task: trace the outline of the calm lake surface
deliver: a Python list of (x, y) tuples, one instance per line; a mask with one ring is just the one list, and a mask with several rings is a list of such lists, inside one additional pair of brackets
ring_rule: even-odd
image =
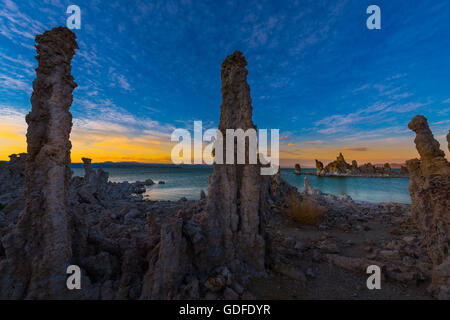
[[(147, 191), (144, 195), (150, 199), (155, 200), (177, 200), (183, 197), (194, 200), (199, 199), (201, 190), (207, 192), (209, 181), (209, 177), (212, 173), (212, 168), (180, 168), (158, 167), (138, 167), (119, 167), (105, 168), (104, 170), (110, 173), (110, 181), (117, 182), (129, 181), (127, 182), (143, 181), (149, 178), (156, 182), (162, 180), (166, 183), (161, 185), (156, 184), (150, 187), (147, 187)], [(408, 190), (409, 178), (366, 178), (344, 177), (318, 177), (310, 175), (295, 175), (293, 169), (281, 169), (281, 176), (292, 185), (298, 188), (299, 192), (303, 190), (304, 178), (306, 176), (313, 187), (318, 189), (323, 192), (332, 194), (337, 196), (346, 194), (350, 196), (355, 200), (373, 202), (394, 202), (411, 204), (411, 202)], [(84, 169), (80, 168), (73, 168), (74, 175), (84, 176)], [(304, 171), (313, 171), (313, 169), (304, 169)]]

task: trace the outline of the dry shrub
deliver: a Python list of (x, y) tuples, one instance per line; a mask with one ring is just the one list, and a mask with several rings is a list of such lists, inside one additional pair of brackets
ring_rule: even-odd
[(315, 225), (319, 224), (323, 217), (326, 211), (324, 207), (318, 204), (312, 199), (304, 198), (302, 202), (297, 196), (291, 202), (291, 215), (294, 220), (299, 222), (303, 224), (311, 225)]

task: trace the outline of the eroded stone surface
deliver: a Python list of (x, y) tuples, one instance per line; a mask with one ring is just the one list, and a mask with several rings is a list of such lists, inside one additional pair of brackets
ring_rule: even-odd
[(11, 222), (16, 223), (18, 215), (23, 209), (23, 205), (25, 201), (23, 188), (26, 157), (26, 153), (19, 154), (14, 154), (10, 155), (10, 161), (7, 163), (0, 163), (0, 207), (1, 211), (0, 218), (0, 229), (8, 227)]
[(301, 166), (299, 164), (295, 164), (295, 173), (296, 175), (300, 175), (301, 173)]
[[(412, 201), (412, 215), (423, 234), (425, 243), (428, 249), (428, 253), (433, 263), (434, 267), (440, 269), (439, 277), (434, 277), (430, 290), (437, 296), (448, 295), (450, 288), (449, 278), (450, 270), (439, 266), (444, 263), (449, 259), (448, 245), (448, 238), (450, 222), (450, 166), (445, 157), (445, 153), (440, 149), (439, 142), (435, 140), (425, 117), (416, 115), (407, 126), (416, 133), (415, 143), (421, 159), (415, 159), (407, 161), (407, 166), (410, 173), (410, 181), (409, 190)], [(447, 277), (442, 276), (442, 270), (446, 270)], [(442, 283), (443, 279), (447, 282)]]
[(13, 231), (7, 238), (2, 239), (8, 261), (2, 261), (1, 270), (1, 294), (6, 297), (15, 298), (41, 298), (62, 297), (68, 292), (65, 284), (66, 268), (70, 263), (72, 252), (70, 225), (71, 218), (68, 209), (69, 183), (71, 177), (70, 162), (70, 154), (71, 144), (69, 138), (72, 125), (72, 117), (69, 111), (72, 101), (72, 92), (77, 85), (71, 74), (71, 61), (77, 47), (75, 34), (66, 28), (56, 28), (36, 37), (38, 66), (33, 84), (33, 94), (31, 98), (32, 109), (26, 118), (28, 124), (27, 139), (27, 155), (24, 186), (26, 201), (25, 209)]
[[(209, 248), (208, 257), (214, 268), (224, 264), (228, 266), (232, 272), (241, 272), (246, 268), (261, 272), (264, 270), (264, 247), (262, 218), (263, 212), (263, 178), (260, 174), (260, 167), (256, 165), (237, 165), (215, 164), (210, 186), (208, 191), (207, 210), (204, 219)], [(257, 129), (252, 120), (252, 110), (250, 90), (247, 80), (246, 60), (241, 53), (237, 51), (225, 59), (222, 65), (221, 77), (222, 81), (222, 102), (219, 129), (225, 137), (226, 129)], [(225, 144), (223, 154), (225, 154)]]
[(321, 173), (321, 172), (324, 168), (323, 163), (316, 159), (315, 161), (316, 165), (316, 168), (317, 174)]

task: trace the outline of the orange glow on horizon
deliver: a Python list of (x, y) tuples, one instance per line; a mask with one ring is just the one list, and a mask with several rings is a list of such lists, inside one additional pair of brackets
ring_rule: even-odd
[[(75, 127), (71, 135), (72, 147), (71, 159), (75, 163), (80, 163), (82, 157), (92, 158), (94, 162), (132, 162), (171, 164), (171, 151), (176, 142), (170, 142), (170, 137), (162, 135), (158, 136), (146, 135), (134, 136), (116, 132), (96, 132), (81, 130)], [(406, 160), (419, 157), (412, 140), (408, 138), (392, 138), (390, 139), (366, 141), (355, 143), (356, 147), (350, 147), (336, 143), (323, 146), (312, 144), (291, 143), (280, 146), (280, 166), (285, 167), (293, 167), (297, 162), (303, 167), (315, 167), (315, 159), (322, 161), (325, 165), (334, 160), (341, 151), (349, 164), (354, 159), (360, 164), (369, 162), (373, 164), (392, 163), (403, 164)], [(26, 146), (25, 127), (18, 125), (0, 124), (0, 160), (5, 161), (9, 160), (9, 154), (26, 152)], [(446, 145), (439, 139), (442, 148), (449, 155)], [(365, 147), (357, 147), (363, 145)]]
[[(165, 142), (159, 141), (141, 141), (125, 137), (109, 137), (104, 141), (87, 141), (83, 139), (72, 139), (72, 150), (71, 154), (72, 162), (81, 162), (82, 157), (92, 158), (94, 162), (104, 162), (108, 161), (119, 162), (166, 163), (172, 163), (171, 158), (171, 151), (172, 145), (170, 141)], [(322, 148), (319, 150), (299, 150), (293, 153), (285, 150), (280, 150), (280, 165), (290, 167), (299, 162), (303, 167), (314, 167), (314, 159), (318, 159), (325, 164), (335, 160), (340, 151), (342, 152), (347, 162), (355, 160), (360, 164), (368, 162), (375, 163), (403, 163), (408, 159), (418, 157), (414, 147), (396, 147), (380, 148), (380, 151), (376, 150), (369, 150), (364, 152), (350, 151), (345, 151), (341, 148), (336, 147)], [(26, 152), (26, 141), (25, 137), (15, 133), (1, 131), (0, 132), (0, 160), (4, 161), (9, 159), (9, 154)]]

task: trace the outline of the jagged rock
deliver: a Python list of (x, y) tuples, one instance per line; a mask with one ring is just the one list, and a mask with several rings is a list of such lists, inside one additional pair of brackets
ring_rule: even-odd
[(315, 160), (316, 166), (316, 171), (318, 175), (321, 173), (324, 168), (323, 163), (319, 161), (317, 159)]
[(181, 218), (178, 218), (163, 225), (160, 230), (160, 238), (150, 257), (149, 268), (144, 279), (141, 299), (176, 299), (179, 295), (179, 289), (178, 279), (189, 273), (189, 269), (191, 265), (186, 259), (193, 259), (187, 252), (188, 243), (182, 235), (183, 221)]
[[(428, 249), (428, 253), (433, 263), (435, 269), (438, 268), (443, 269), (439, 266), (449, 259), (448, 243), (449, 239), (450, 215), (450, 165), (445, 158), (445, 153), (440, 149), (439, 142), (435, 140), (425, 117), (416, 115), (407, 126), (416, 133), (415, 143), (421, 159), (414, 159), (406, 162), (410, 176), (409, 192), (412, 200), (412, 215), (424, 237), (424, 241)], [(433, 277), (430, 290), (436, 296), (440, 296), (440, 289), (444, 286), (449, 286), (448, 280), (450, 272), (450, 268), (442, 268), (447, 271), (447, 276)], [(441, 283), (442, 279), (447, 279), (445, 283)]]
[(409, 175), (409, 171), (408, 171), (407, 167), (403, 166), (401, 166), (400, 171), (400, 175)]
[(434, 267), (432, 271), (432, 284), (430, 288), (431, 293), (439, 299), (444, 300), (450, 300), (450, 257), (447, 256), (446, 260), (440, 264)]
[(238, 300), (239, 298), (239, 294), (237, 294), (234, 290), (230, 288), (226, 288), (224, 291), (224, 299), (227, 300)]
[(335, 161), (332, 162), (327, 165), (324, 169), (326, 172), (330, 173), (343, 174), (348, 173), (349, 170), (350, 172), (351, 167), (345, 160), (342, 154), (343, 153), (340, 153)]
[(217, 292), (221, 290), (227, 286), (230, 286), (232, 283), (232, 277), (231, 273), (227, 267), (223, 266), (217, 268), (213, 271), (211, 276), (209, 278), (204, 284), (205, 288), (212, 292)]
[(311, 186), (307, 177), (304, 177), (304, 186), (303, 193), (306, 195), (320, 195), (323, 193), (320, 190), (316, 189)]
[(82, 160), (84, 164), (85, 175), (84, 178), (87, 182), (91, 183), (91, 177), (95, 176), (95, 173), (92, 167), (91, 162), (92, 160), (88, 158), (82, 158)]
[[(434, 139), (433, 135), (428, 125), (427, 119), (423, 116), (417, 115), (412, 119), (407, 127), (416, 133), (416, 137), (414, 141), (417, 149), (421, 157), (421, 161), (431, 161), (435, 158), (445, 158), (445, 153), (440, 149), (440, 145), (438, 141)], [(442, 160), (436, 160), (439, 164), (443, 162)]]
[(404, 177), (408, 176), (408, 172), (405, 169), (400, 172), (393, 172), (389, 163), (385, 163), (382, 167), (377, 167), (369, 163), (364, 164), (358, 167), (356, 160), (353, 160), (351, 165), (346, 162), (341, 152), (335, 161), (331, 162), (323, 169), (323, 165), (320, 161), (316, 160), (316, 169), (317, 167), (316, 175), (321, 176), (352, 176), (375, 177)]
[(13, 154), (9, 156), (10, 160), (4, 167), (0, 172), (2, 181), (2, 185), (6, 184), (13, 181), (7, 181), (8, 178), (13, 179), (19, 179), (23, 182), (25, 167), (26, 160), (27, 154), (25, 153), (21, 153), (19, 154)]
[(91, 163), (92, 160), (87, 158), (83, 158), (85, 173), (84, 178), (74, 177), (71, 181), (71, 194), (70, 198), (72, 203), (76, 203), (78, 202), (90, 204), (105, 205), (105, 202), (120, 199), (142, 199), (141, 194), (146, 193), (145, 182), (138, 181), (131, 184), (127, 182), (117, 183), (109, 182), (109, 173), (100, 168), (96, 170), (93, 169)]
[(370, 163), (366, 163), (359, 167), (359, 169), (362, 173), (372, 175), (376, 173), (376, 167)]
[(235, 280), (232, 284), (232, 289), (239, 295), (241, 295), (244, 291), (245, 290), (243, 286), (237, 282)]
[(124, 223), (126, 224), (130, 224), (131, 221), (136, 218), (142, 216), (142, 213), (137, 209), (131, 209), (124, 217)]
[(306, 281), (306, 277), (303, 271), (292, 265), (281, 262), (276, 262), (273, 268), (275, 272), (277, 272), (284, 275), (289, 278), (294, 280), (301, 281)]
[(6, 219), (4, 223), (0, 223), (0, 236), (2, 228), (8, 226), (12, 223), (16, 223), (19, 215), (23, 208), (25, 202), (23, 185), (24, 183), (24, 176), (26, 157), (26, 153), (19, 154), (14, 154), (10, 155), (10, 161), (6, 163), (0, 163), (0, 210)]
[(25, 152), (20, 154), (13, 154), (9, 156), (10, 160), (8, 163), (0, 163), (0, 193), (2, 194), (6, 193), (12, 189), (16, 190), (18, 188), (23, 185), (24, 179), (25, 166), (27, 154)]
[(112, 255), (107, 252), (103, 251), (98, 254), (93, 256), (86, 257), (81, 259), (80, 263), (84, 268), (90, 275), (104, 280), (110, 278), (114, 274), (116, 274), (119, 267), (118, 260)]
[(336, 162), (344, 164), (344, 163), (347, 164), (342, 153), (338, 153), (340, 154), (338, 156)]
[(154, 181), (152, 179), (148, 179), (144, 181), (144, 185), (146, 186), (150, 186), (154, 184)]
[(364, 258), (356, 258), (343, 256), (336, 254), (326, 254), (325, 256), (326, 260), (344, 269), (357, 272), (364, 273), (366, 272), (368, 266), (372, 265), (376, 265), (383, 268), (383, 264), (380, 262), (371, 260)]
[(272, 208), (279, 207), (289, 207), (294, 202), (301, 202), (301, 196), (298, 192), (296, 188), (288, 184), (285, 180), (281, 178), (280, 172), (279, 172), (273, 176), (270, 182), (270, 188), (269, 195), (267, 200)]
[(321, 253), (340, 253), (340, 250), (336, 244), (327, 240), (325, 240), (321, 242), (321, 243), (318, 247), (318, 248)]
[(113, 285), (113, 281), (109, 280), (108, 280), (104, 282), (101, 288), (101, 299), (104, 300), (110, 300), (114, 299), (115, 295)]
[(132, 189), (132, 193), (137, 194), (142, 194), (146, 192), (146, 190), (145, 186), (141, 185), (134, 185), (134, 187)]
[(256, 300), (256, 298), (251, 292), (247, 291), (245, 291), (242, 295), (242, 299), (245, 300)]
[(301, 166), (299, 164), (295, 164), (295, 174), (297, 175), (301, 175)]
[[(264, 176), (260, 176), (260, 166), (248, 164), (244, 165), (215, 164), (213, 174), (208, 192), (207, 211), (204, 216), (204, 220), (209, 247), (208, 258), (212, 268), (223, 264), (227, 265), (233, 273), (241, 273), (245, 270), (256, 272), (264, 272), (265, 253), (263, 216), (264, 212)], [(219, 129), (225, 138), (227, 129), (257, 129), (252, 120), (252, 111), (250, 89), (246, 79), (248, 72), (246, 68), (247, 63), (241, 52), (236, 51), (225, 59), (222, 65), (221, 75), (222, 83), (222, 102)], [(226, 154), (224, 143), (224, 154)]]
[(202, 200), (206, 199), (206, 195), (203, 189), (202, 191), (201, 189), (200, 194), (200, 199)]
[[(71, 216), (68, 208), (69, 182), (71, 177), (70, 162), (70, 154), (71, 144), (69, 138), (72, 125), (72, 117), (69, 111), (72, 101), (72, 91), (77, 86), (71, 74), (71, 60), (77, 48), (76, 35), (67, 28), (59, 27), (36, 37), (38, 66), (33, 84), (33, 94), (31, 98), (32, 109), (26, 118), (28, 124), (27, 141), (27, 155), (24, 186), (26, 201), (25, 209), (13, 231), (2, 239), (2, 244), (5, 249), (6, 259), (0, 262), (0, 295), (4, 298), (59, 298), (68, 297), (71, 292), (66, 288), (66, 269), (72, 259)], [(86, 293), (90, 290), (86, 288)]]
[(446, 138), (447, 138), (448, 146), (449, 151), (450, 149), (450, 129), (449, 132)]

